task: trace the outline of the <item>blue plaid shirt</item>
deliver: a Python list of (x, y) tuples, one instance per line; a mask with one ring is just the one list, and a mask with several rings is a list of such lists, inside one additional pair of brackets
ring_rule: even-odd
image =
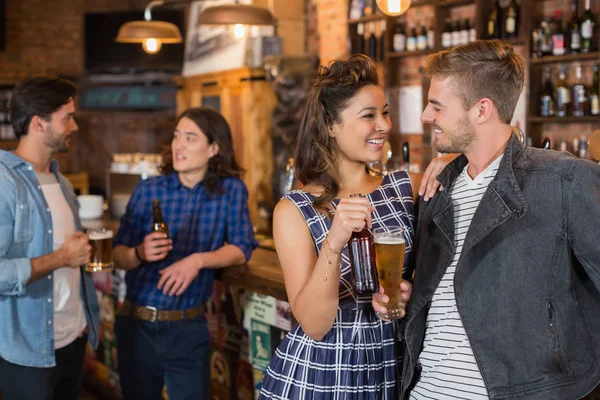
[(169, 296), (162, 293), (157, 287), (160, 276), (157, 272), (194, 253), (215, 251), (227, 243), (239, 247), (248, 261), (252, 252), (257, 246), (249, 216), (247, 201), (248, 193), (245, 185), (239, 178), (227, 177), (220, 182), (222, 193), (209, 195), (201, 182), (191, 189), (184, 186), (180, 181), (175, 171), (168, 175), (156, 177), (140, 182), (133, 192), (114, 241), (114, 246), (122, 245), (132, 247), (141, 243), (146, 235), (150, 234), (153, 221), (152, 200), (158, 199), (173, 242), (173, 249), (166, 259), (157, 262), (144, 264), (126, 273), (127, 299), (135, 304), (154, 307), (167, 310), (182, 310), (197, 306), (207, 301), (212, 292), (214, 269), (202, 269), (183, 294), (179, 296)]

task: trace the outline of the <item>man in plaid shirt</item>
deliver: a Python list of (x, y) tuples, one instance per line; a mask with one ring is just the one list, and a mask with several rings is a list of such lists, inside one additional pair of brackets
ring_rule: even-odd
[[(143, 181), (134, 190), (114, 242), (114, 259), (116, 267), (127, 270), (126, 278), (127, 290), (126, 300), (119, 310), (115, 328), (119, 361), (119, 371), (123, 395), (126, 400), (158, 398), (165, 382), (170, 400), (204, 398), (208, 395), (209, 375), (208, 363), (209, 351), (209, 334), (204, 314), (204, 304), (211, 295), (215, 269), (246, 262), (256, 245), (247, 205), (247, 189), (240, 179), (241, 169), (235, 161), (230, 129), (226, 121), (218, 112), (205, 108), (193, 108), (187, 110), (179, 117), (171, 145), (171, 153), (165, 157), (163, 175)], [(159, 200), (170, 235), (151, 231), (153, 221), (152, 200)]]

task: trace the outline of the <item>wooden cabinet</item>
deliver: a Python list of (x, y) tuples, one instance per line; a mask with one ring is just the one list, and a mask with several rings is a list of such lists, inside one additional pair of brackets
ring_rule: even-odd
[(255, 226), (259, 225), (259, 206), (266, 205), (269, 210), (273, 202), (273, 194), (271, 178), (273, 171), (273, 162), (271, 128), (271, 113), (277, 101), (270, 84), (266, 79), (264, 69), (239, 68), (232, 70), (175, 79), (180, 86), (177, 101), (177, 113), (179, 114), (189, 107), (208, 106), (219, 110), (231, 126), (236, 159), (246, 171), (243, 177), (249, 192), (249, 206), (252, 222)]

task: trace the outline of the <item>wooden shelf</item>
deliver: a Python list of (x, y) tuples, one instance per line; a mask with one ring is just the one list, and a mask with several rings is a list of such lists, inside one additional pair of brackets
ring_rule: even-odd
[(434, 6), (435, 4), (435, 0), (424, 0), (420, 1), (416, 0), (418, 1), (413, 2), (410, 7), (412, 8), (416, 7), (427, 6)]
[(562, 63), (580, 61), (592, 60), (596, 60), (600, 62), (600, 52), (593, 52), (591, 53), (587, 53), (571, 54), (559, 56), (547, 56), (540, 58), (533, 58), (529, 61), (533, 65), (541, 65), (557, 63)]
[(0, 149), (3, 150), (12, 150), (16, 148), (18, 143), (19, 142), (15, 139), (16, 140), (0, 140)]
[(348, 24), (354, 24), (371, 22), (375, 22), (385, 20), (387, 16), (383, 14), (374, 14), (366, 16), (356, 19), (352, 19), (348, 20)]
[(535, 124), (554, 123), (563, 124), (586, 123), (596, 123), (600, 124), (600, 116), (593, 116), (589, 116), (579, 117), (570, 116), (564, 117), (547, 117), (535, 116), (529, 117), (528, 122)]
[(438, 52), (440, 50), (434, 49), (428, 49), (424, 50), (411, 51), (399, 52), (388, 52), (386, 55), (386, 59), (394, 59), (410, 57), (424, 56)]
[(444, 1), (440, 0), (437, 4), (438, 7), (455, 7), (468, 5), (475, 4), (475, 0), (446, 0)]

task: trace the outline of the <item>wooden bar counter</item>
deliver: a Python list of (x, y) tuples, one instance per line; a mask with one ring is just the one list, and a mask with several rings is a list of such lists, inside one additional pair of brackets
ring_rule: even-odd
[(259, 294), (272, 296), (277, 299), (287, 301), (287, 297), (284, 284), (282, 271), (275, 251), (263, 248), (257, 248), (253, 253), (250, 260), (246, 265), (233, 266), (224, 269), (220, 279), (225, 283), (239, 287)]

